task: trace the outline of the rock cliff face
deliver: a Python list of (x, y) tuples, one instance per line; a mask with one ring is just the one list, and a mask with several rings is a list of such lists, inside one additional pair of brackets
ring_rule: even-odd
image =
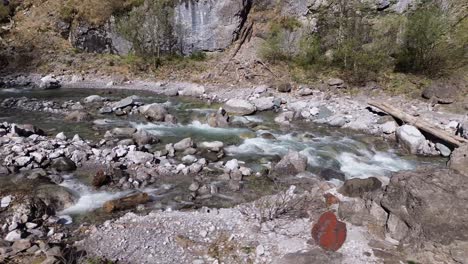
[[(226, 49), (233, 41), (237, 40), (239, 33), (245, 22), (248, 14), (252, 5), (252, 0), (179, 0), (178, 4), (174, 7), (174, 22), (175, 34), (179, 42), (178, 45), (182, 54), (190, 54), (196, 51), (217, 51)], [(92, 26), (83, 22), (76, 22), (72, 25), (70, 33), (70, 41), (74, 47), (87, 52), (94, 53), (105, 53), (126, 54), (130, 51), (132, 47), (131, 43), (123, 38), (119, 33), (115, 25), (115, 19), (112, 17), (108, 22), (101, 26)]]
[(188, 54), (194, 51), (213, 51), (222, 50), (226, 48), (234, 41), (238, 38), (239, 32), (246, 20), (252, 4), (252, 0), (182, 0), (175, 8), (175, 24), (180, 28), (179, 37), (183, 54)]
[(99, 26), (93, 26), (87, 23), (79, 21), (72, 25), (69, 35), (69, 39), (74, 47), (87, 52), (94, 53), (105, 53), (126, 54), (130, 51), (132, 47), (131, 43), (123, 38), (118, 32), (115, 25), (115, 20), (113, 16), (105, 25)]

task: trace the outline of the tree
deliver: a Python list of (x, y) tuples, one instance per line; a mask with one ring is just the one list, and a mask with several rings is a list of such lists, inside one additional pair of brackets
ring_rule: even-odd
[(139, 55), (150, 58), (155, 67), (159, 66), (162, 54), (174, 54), (177, 50), (177, 43), (176, 30), (177, 28), (174, 24), (174, 2), (171, 0), (147, 0), (142, 6), (135, 8), (126, 15), (120, 17), (118, 24), (118, 28), (125, 38), (132, 42), (135, 52)]

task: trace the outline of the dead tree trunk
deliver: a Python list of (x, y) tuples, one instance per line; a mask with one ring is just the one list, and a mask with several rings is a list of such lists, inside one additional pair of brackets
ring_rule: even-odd
[(449, 133), (423, 120), (421, 120), (402, 111), (386, 103), (380, 102), (371, 101), (367, 104), (378, 108), (392, 116), (404, 122), (414, 126), (424, 132), (428, 134), (452, 145), (456, 147), (459, 147), (464, 144), (468, 144), (468, 140), (463, 138)]

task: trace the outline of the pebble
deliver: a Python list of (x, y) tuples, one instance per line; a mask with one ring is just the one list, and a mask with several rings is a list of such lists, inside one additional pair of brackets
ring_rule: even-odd
[(18, 230), (14, 230), (10, 232), (6, 235), (5, 240), (11, 242), (13, 242), (21, 239), (21, 232)]
[(6, 196), (1, 199), (0, 206), (2, 208), (8, 207), (10, 204), (12, 200), (12, 196), (11, 195), (7, 195), (9, 196)]

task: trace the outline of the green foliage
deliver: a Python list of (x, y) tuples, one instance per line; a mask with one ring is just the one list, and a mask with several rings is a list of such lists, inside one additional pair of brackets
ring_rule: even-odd
[(167, 54), (172, 54), (176, 53), (177, 49), (176, 45), (177, 41), (175, 33), (176, 28), (173, 23), (174, 11), (174, 2), (170, 0), (149, 0), (146, 4), (134, 9), (127, 14), (120, 17), (117, 24), (119, 32), (128, 40), (132, 42), (134, 50), (137, 55), (146, 59), (152, 61), (153, 66), (158, 67), (162, 61), (162, 55)]
[(207, 56), (205, 55), (207, 54), (201, 51), (196, 51), (191, 54), (190, 53), (189, 59), (196, 61), (202, 61), (206, 60)]
[[(429, 76), (434, 75), (440, 75), (454, 62), (463, 57), (463, 45), (457, 45), (457, 40), (452, 38), (449, 19), (445, 13), (438, 7), (431, 5), (419, 9), (408, 15), (402, 50), (398, 53), (396, 67), (398, 71), (424, 74)], [(466, 38), (460, 41), (466, 43)]]
[(289, 17), (282, 17), (281, 19), (271, 22), (269, 32), (265, 42), (260, 49), (260, 56), (264, 59), (270, 62), (275, 63), (279, 61), (291, 60), (293, 55), (291, 50), (291, 46), (292, 42), (291, 35), (296, 29), (301, 27), (301, 23), (297, 19)]
[(316, 36), (306, 36), (302, 38), (299, 44), (299, 51), (297, 55), (294, 59), (297, 64), (304, 68), (308, 68), (318, 64), (322, 64), (323, 60), (322, 51), (320, 45), (320, 39)]
[(120, 15), (130, 11), (131, 10), (136, 7), (143, 5), (144, 0), (66, 0), (63, 4), (58, 12), (59, 17), (63, 20), (68, 22), (72, 21), (75, 16), (89, 23), (97, 25), (101, 25), (109, 19), (113, 15)]
[(8, 7), (3, 5), (3, 4), (0, 3), (0, 22), (6, 21), (9, 16), (10, 11)]

